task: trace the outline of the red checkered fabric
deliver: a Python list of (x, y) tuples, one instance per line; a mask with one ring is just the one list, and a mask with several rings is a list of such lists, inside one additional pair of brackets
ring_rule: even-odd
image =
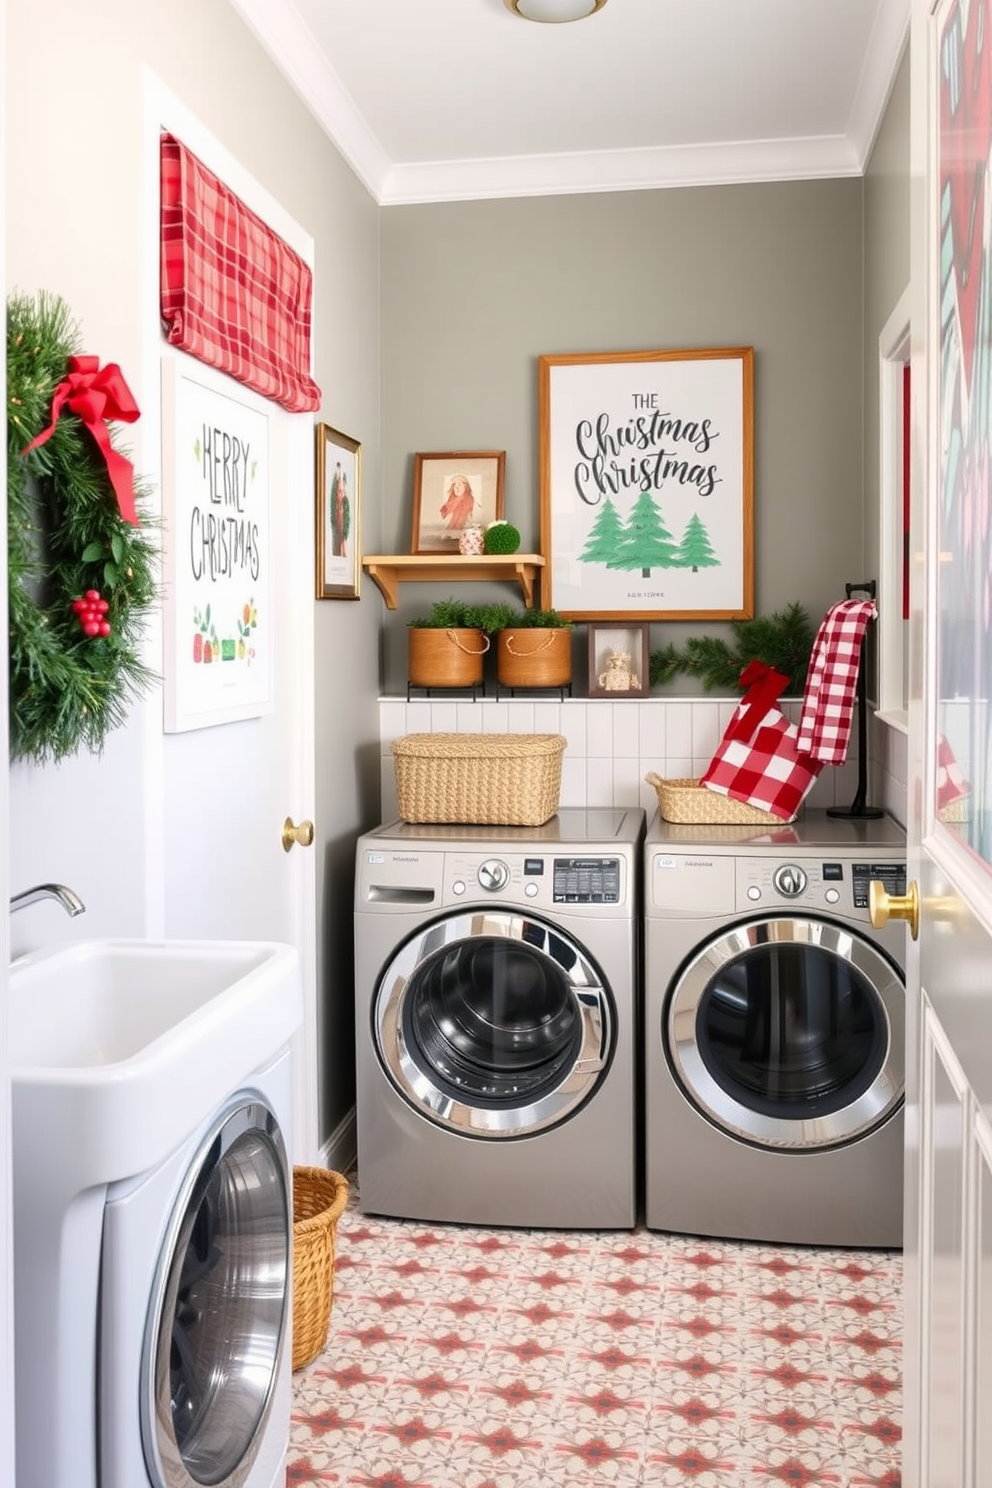
[(296, 413), (318, 409), (322, 393), (310, 374), (312, 275), (304, 261), (184, 146), (170, 134), (161, 135), (161, 240), (160, 273), (161, 315), (169, 342)]
[(936, 807), (939, 813), (945, 811), (956, 802), (970, 795), (970, 785), (957, 761), (947, 740), (943, 735), (939, 735), (937, 741), (936, 778)]
[(839, 765), (846, 759), (854, 709), (862, 638), (869, 622), (878, 613), (872, 600), (844, 600), (833, 606), (822, 621), (813, 647), (798, 728), (799, 749), (822, 763)]
[(820, 771), (821, 765), (798, 751), (796, 726), (788, 721), (776, 704), (788, 679), (759, 662), (752, 662), (741, 674), (740, 683), (748, 689), (700, 782), (709, 789), (767, 812), (786, 822), (793, 820)]

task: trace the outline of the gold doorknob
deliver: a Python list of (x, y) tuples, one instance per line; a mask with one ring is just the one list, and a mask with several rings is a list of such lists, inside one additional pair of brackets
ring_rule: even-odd
[(920, 896), (916, 881), (910, 881), (905, 896), (889, 895), (882, 882), (871, 879), (869, 887), (869, 916), (872, 926), (877, 929), (883, 928), (890, 919), (907, 921), (913, 941), (918, 938), (920, 914)]
[(287, 817), (284, 824), (281, 838), (284, 851), (289, 852), (294, 845), (305, 847), (311, 846), (314, 839), (314, 826), (311, 820), (302, 820), (298, 825), (294, 824), (291, 818)]

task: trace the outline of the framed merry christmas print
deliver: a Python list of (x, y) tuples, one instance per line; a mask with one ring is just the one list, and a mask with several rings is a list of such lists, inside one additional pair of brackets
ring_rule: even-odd
[(575, 620), (727, 620), (753, 617), (753, 351), (752, 347), (539, 356), (539, 379), (542, 605)]

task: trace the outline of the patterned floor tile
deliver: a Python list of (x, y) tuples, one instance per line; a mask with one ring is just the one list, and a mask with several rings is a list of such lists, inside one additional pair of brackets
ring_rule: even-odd
[(753, 1245), (653, 1234), (495, 1231), (370, 1218), (358, 1213), (355, 1193), (338, 1229), (334, 1303), (327, 1345), (319, 1358), (296, 1374), (286, 1488), (332, 1483), (347, 1488), (696, 1488), (898, 1488), (901, 1438), (901, 1258), (896, 1254)]

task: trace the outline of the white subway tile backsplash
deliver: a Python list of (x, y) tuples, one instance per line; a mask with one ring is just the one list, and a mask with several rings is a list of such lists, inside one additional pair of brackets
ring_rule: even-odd
[[(380, 732), (382, 819), (392, 819), (396, 814), (394, 765), (389, 747), (393, 739), (413, 732), (530, 733), (561, 733), (568, 743), (563, 756), (561, 804), (567, 807), (642, 805), (650, 818), (657, 808), (657, 795), (644, 778), (650, 771), (667, 778), (697, 778), (708, 763), (737, 701), (728, 699), (551, 700), (547, 699), (412, 700), (380, 699)], [(898, 821), (906, 822), (906, 736), (875, 722), (869, 773), (869, 804), (887, 809)], [(851, 806), (858, 784), (857, 734), (855, 729), (848, 761), (840, 767), (825, 766), (806, 801), (810, 807)], [(785, 711), (798, 713), (798, 703), (790, 703)]]
[(533, 705), (534, 713), (534, 731), (538, 733), (564, 734), (566, 730), (562, 729), (562, 705), (557, 702), (535, 701)]
[(638, 728), (639, 752), (642, 759), (663, 761), (666, 751), (666, 733), (665, 722), (667, 705), (661, 702), (646, 701), (639, 705), (636, 713)]
[(637, 759), (640, 751), (639, 740), (639, 731), (637, 727), (637, 710), (640, 705), (636, 702), (618, 702), (609, 705), (613, 714), (613, 757), (617, 760)]
[(598, 757), (589, 757), (586, 762), (586, 805), (592, 808), (614, 806), (614, 773), (608, 760)]
[[(691, 761), (693, 751), (692, 740), (692, 704), (688, 702), (676, 702), (669, 705), (666, 712), (666, 752), (669, 757), (673, 756)], [(675, 773), (667, 770), (658, 773), (667, 774)]]
[(614, 744), (613, 727), (613, 704), (606, 702), (593, 701), (588, 704), (586, 717), (587, 723), (587, 732), (586, 753), (589, 758), (609, 759), (613, 757)]
[(587, 717), (585, 705), (569, 703), (561, 708), (560, 727), (553, 732), (559, 732), (568, 740), (568, 749), (572, 755), (585, 757), (587, 753)]

